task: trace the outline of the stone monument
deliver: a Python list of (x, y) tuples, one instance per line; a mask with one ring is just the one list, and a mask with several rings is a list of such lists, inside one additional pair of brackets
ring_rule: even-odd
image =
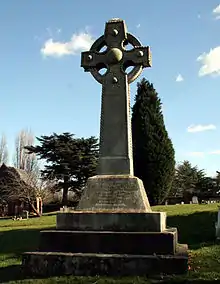
[[(90, 50), (82, 53), (82, 61), (81, 66), (84, 67), (85, 71), (90, 72), (97, 81), (102, 84), (102, 100), (100, 130), (100, 154), (98, 166), (98, 175), (89, 179), (87, 186), (78, 208), (82, 210), (137, 210), (147, 212), (151, 212), (151, 210), (142, 181), (133, 175), (133, 162), (130, 109), (130, 99), (129, 84), (135, 80), (141, 72), (143, 68), (151, 66), (150, 52), (149, 47), (142, 47), (139, 41), (129, 33), (128, 35), (124, 22), (117, 19), (113, 19), (106, 24), (105, 34), (95, 41)], [(108, 70), (103, 77), (99, 72), (104, 66)], [(126, 68), (130, 66), (134, 66), (133, 71), (126, 75)], [(131, 50), (126, 50), (126, 46), (129, 42), (134, 48)], [(100, 50), (107, 45), (107, 50), (100, 54)]]
[[(106, 23), (105, 34), (95, 41), (90, 50), (82, 53), (81, 66), (95, 78), (102, 86), (102, 96), (100, 138), (100, 154), (97, 175), (88, 179), (83, 195), (76, 210), (68, 212), (61, 212), (57, 214), (56, 230), (42, 231), (40, 235), (40, 246), (37, 252), (24, 253), (22, 262), (24, 270), (27, 274), (44, 275), (107, 275), (111, 276), (146, 275), (163, 273), (168, 274), (177, 274), (186, 273), (188, 265), (187, 245), (178, 244), (177, 228), (166, 228), (166, 212), (152, 212), (142, 181), (133, 175), (133, 168), (129, 84), (139, 76), (143, 68), (151, 66), (150, 47), (142, 47), (139, 41), (133, 36), (127, 32), (124, 21), (117, 19), (113, 19)], [(127, 43), (133, 46), (133, 50), (126, 50)], [(133, 70), (127, 74), (126, 69), (133, 65)], [(106, 68), (106, 73), (102, 75), (99, 70)], [(108, 47), (105, 51), (101, 51), (104, 46)]]

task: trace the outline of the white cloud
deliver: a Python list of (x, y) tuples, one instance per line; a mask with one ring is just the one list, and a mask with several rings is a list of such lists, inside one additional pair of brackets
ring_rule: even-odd
[(210, 125), (191, 125), (187, 128), (187, 132), (193, 133), (197, 132), (201, 132), (209, 130), (215, 130), (216, 128), (216, 126), (212, 124), (208, 124)]
[(220, 150), (217, 150), (209, 152), (209, 154), (220, 155)]
[(93, 40), (92, 36), (88, 33), (80, 33), (78, 34), (73, 34), (70, 40), (70, 41), (65, 42), (55, 41), (51, 38), (46, 41), (41, 49), (41, 52), (44, 56), (49, 57), (49, 56), (54, 57), (61, 57), (67, 55), (74, 55), (80, 53), (80, 52), (85, 50), (89, 50), (94, 40)]
[(212, 12), (213, 12), (215, 19), (220, 19), (220, 3), (218, 6), (214, 8)]
[(207, 155), (220, 155), (220, 150), (216, 150), (212, 151), (206, 152), (199, 151), (195, 151), (186, 153), (187, 156), (196, 157), (201, 158), (206, 156)]
[(182, 82), (184, 79), (182, 75), (180, 74), (178, 74), (176, 78), (176, 82)]
[(194, 157), (204, 157), (204, 154), (206, 153), (202, 152), (198, 152), (194, 151), (196, 152), (189, 152), (188, 155)]
[(199, 60), (202, 64), (202, 66), (199, 70), (198, 76), (199, 74), (200, 78), (201, 76), (212, 75), (220, 75), (220, 46), (217, 46), (209, 51), (208, 53), (204, 53), (200, 55), (197, 59), (198, 62)]

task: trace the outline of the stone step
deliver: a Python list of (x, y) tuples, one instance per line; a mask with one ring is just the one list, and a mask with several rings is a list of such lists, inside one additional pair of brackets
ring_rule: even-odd
[(166, 274), (170, 275), (175, 274), (183, 274), (187, 272), (188, 268), (188, 264), (187, 245), (178, 246), (176, 255), (144, 255), (108, 254), (93, 254), (71, 253), (45, 252), (32, 252), (24, 253), (22, 257), (22, 264), (23, 270), (26, 275), (37, 276), (73, 275), (78, 276), (94, 276), (98, 275), (107, 276), (146, 276), (158, 274)]
[(125, 232), (99, 231), (73, 231), (51, 230), (41, 231), (40, 236), (40, 251), (64, 252), (85, 253), (99, 253), (122, 254), (137, 254), (141, 255), (152, 254), (173, 254), (176, 252), (177, 238), (177, 228), (168, 229), (161, 233), (155, 232)]
[(77, 210), (70, 212), (61, 212), (57, 214), (57, 219), (56, 229), (62, 230), (89, 231), (112, 231), (110, 230), (119, 231), (156, 232), (163, 232), (166, 228), (166, 212), (135, 212), (129, 211), (119, 212), (118, 213), (116, 209), (113, 213), (111, 210), (105, 212), (95, 211), (78, 211)]

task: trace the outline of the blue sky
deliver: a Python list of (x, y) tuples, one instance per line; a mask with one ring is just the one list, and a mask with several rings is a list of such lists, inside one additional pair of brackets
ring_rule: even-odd
[(104, 32), (105, 22), (112, 18), (119, 17), (126, 21), (128, 31), (138, 37), (142, 44), (151, 46), (153, 64), (152, 68), (145, 69), (141, 77), (131, 85), (131, 91), (132, 105), (137, 83), (143, 75), (152, 82), (157, 90), (162, 100), (166, 126), (175, 148), (177, 161), (188, 159), (195, 165), (205, 169), (208, 174), (215, 174), (215, 170), (220, 170), (220, 23), (220, 1), (211, 0), (207, 1), (196, 0), (190, 1), (174, 0), (162, 1), (156, 0), (152, 1), (138, 0), (134, 2), (112, 0), (107, 2), (99, 1), (73, 1), (44, 0), (32, 1), (28, 0), (18, 1), (7, 0), (0, 3), (0, 33), (1, 37), (0, 52), (0, 74), (1, 114), (0, 133), (4, 133), (7, 137), (9, 150), (12, 154), (15, 136), (22, 128), (31, 128), (36, 136), (48, 135), (54, 132), (60, 133), (67, 131), (75, 134), (79, 137), (99, 136), (99, 127), (101, 92), (101, 85), (97, 83), (89, 73), (85, 73), (80, 66), (80, 52), (89, 49), (92, 42)]

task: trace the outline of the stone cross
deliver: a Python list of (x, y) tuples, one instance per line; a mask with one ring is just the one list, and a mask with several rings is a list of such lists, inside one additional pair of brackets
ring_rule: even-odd
[[(133, 163), (132, 140), (130, 109), (130, 99), (129, 84), (135, 80), (141, 73), (144, 67), (151, 67), (151, 59), (149, 47), (142, 47), (140, 42), (133, 36), (127, 32), (126, 26), (123, 20), (117, 19), (112, 19), (106, 23), (105, 31), (104, 35), (97, 39), (91, 47), (90, 51), (82, 52), (81, 65), (85, 71), (90, 72), (97, 81), (102, 84), (102, 97), (100, 135), (100, 154), (98, 168), (98, 175), (133, 175)], [(134, 69), (127, 74), (126, 69), (132, 65)], [(105, 74), (101, 74), (100, 70), (104, 68), (108, 69)], [(134, 49), (126, 50), (128, 44), (132, 45)], [(107, 47), (104, 52), (100, 51), (103, 47)]]

